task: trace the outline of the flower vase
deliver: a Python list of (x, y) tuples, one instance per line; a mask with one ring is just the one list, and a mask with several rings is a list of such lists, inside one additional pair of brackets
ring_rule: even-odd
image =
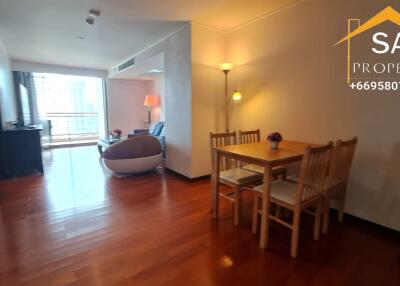
[(279, 147), (279, 143), (281, 142), (277, 141), (270, 141), (271, 145), (271, 149), (278, 149)]

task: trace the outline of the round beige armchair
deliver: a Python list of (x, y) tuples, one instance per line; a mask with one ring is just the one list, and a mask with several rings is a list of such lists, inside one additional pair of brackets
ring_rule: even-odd
[(160, 164), (162, 159), (162, 148), (159, 140), (153, 136), (139, 135), (121, 141), (112, 145), (103, 152), (102, 156), (104, 164), (107, 168), (115, 173), (122, 174), (140, 173), (152, 170)]

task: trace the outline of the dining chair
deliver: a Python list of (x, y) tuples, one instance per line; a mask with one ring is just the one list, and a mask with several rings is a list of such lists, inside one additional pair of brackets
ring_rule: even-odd
[[(268, 214), (267, 220), (272, 220), (287, 227), (292, 230), (291, 245), (291, 257), (297, 257), (300, 222), (301, 212), (304, 211), (314, 216), (314, 232), (313, 236), (314, 240), (318, 240), (320, 235), (321, 218), (323, 207), (323, 199), (324, 187), (326, 182), (333, 144), (331, 142), (326, 145), (318, 147), (308, 147), (305, 152), (301, 164), (299, 180), (297, 184), (286, 180), (279, 180), (271, 183), (270, 194), (270, 203), (276, 206), (280, 206), (293, 212), (293, 217), (292, 222), (288, 222), (278, 215)], [(263, 198), (264, 184), (253, 188), (256, 194), (253, 207), (253, 215), (252, 230), (255, 234), (258, 230), (259, 216), (261, 212), (260, 206)], [(310, 207), (315, 207), (314, 211), (310, 210)]]
[(332, 158), (329, 170), (328, 178), (325, 190), (324, 197), (323, 224), (322, 231), (325, 235), (328, 232), (330, 203), (332, 199), (338, 201), (339, 205), (339, 214), (338, 218), (339, 222), (343, 222), (346, 194), (346, 190), (355, 151), (358, 139), (355, 136), (353, 139), (345, 141), (339, 140), (337, 141), (335, 146), (332, 151)]
[(251, 130), (245, 131), (239, 130), (238, 135), (239, 140), (239, 144), (245, 144), (257, 142), (260, 142), (261, 138), (260, 133), (260, 129), (255, 129), (257, 130)]
[[(240, 214), (242, 197), (241, 192), (245, 187), (262, 183), (262, 175), (243, 169), (238, 166), (242, 163), (234, 160), (223, 157), (220, 160), (220, 170), (219, 179), (220, 183), (227, 185), (233, 188), (233, 192), (227, 193), (219, 193), (219, 196), (229, 200), (233, 203), (234, 209), (234, 225), (239, 225), (240, 219)], [(214, 161), (214, 148), (230, 145), (236, 145), (236, 131), (229, 133), (210, 133), (210, 137), (211, 157), (213, 163)]]
[[(251, 130), (245, 131), (239, 130), (238, 134), (239, 144), (248, 144), (253, 143), (260, 142), (261, 138), (260, 133), (260, 129), (255, 129), (257, 130)], [(287, 175), (287, 170), (285, 167), (279, 166), (278, 167), (274, 167), (272, 170), (272, 177), (276, 179), (278, 178), (285, 179)], [(241, 167), (246, 170), (261, 174), (264, 174), (264, 167), (253, 164), (245, 164)]]

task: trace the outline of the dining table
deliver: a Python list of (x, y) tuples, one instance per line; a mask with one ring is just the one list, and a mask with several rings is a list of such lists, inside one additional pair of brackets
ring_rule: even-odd
[(259, 247), (265, 250), (268, 246), (269, 217), (270, 209), (270, 187), (272, 176), (272, 168), (287, 165), (301, 161), (308, 146), (318, 146), (317, 144), (313, 144), (302, 142), (286, 140), (281, 141), (277, 149), (272, 149), (269, 141), (266, 140), (254, 143), (231, 145), (213, 148), (214, 155), (214, 159), (212, 163), (213, 167), (212, 182), (212, 217), (217, 220), (219, 216), (219, 188), (220, 164), (222, 158), (230, 159), (245, 163), (258, 165), (264, 167), (263, 184), (264, 184), (262, 204), (260, 236)]

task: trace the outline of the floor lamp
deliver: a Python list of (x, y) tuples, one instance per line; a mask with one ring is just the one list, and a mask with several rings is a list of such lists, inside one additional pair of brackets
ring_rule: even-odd
[(231, 63), (221, 63), (219, 67), (224, 72), (225, 76), (225, 98), (224, 96), (225, 103), (224, 101), (225, 107), (225, 131), (229, 133), (229, 102), (232, 100), (236, 101), (240, 100), (242, 96), (241, 95), (236, 89), (233, 95), (228, 97), (228, 74), (233, 68), (233, 64)]

